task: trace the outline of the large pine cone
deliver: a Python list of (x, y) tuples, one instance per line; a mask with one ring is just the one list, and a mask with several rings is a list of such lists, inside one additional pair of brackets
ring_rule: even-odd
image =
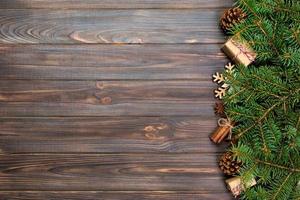
[(241, 9), (237, 7), (233, 7), (235, 8), (231, 8), (225, 11), (223, 15), (220, 20), (220, 26), (222, 30), (226, 33), (236, 24), (241, 22), (242, 21), (247, 17), (246, 13), (243, 12), (242, 9)]
[(231, 152), (226, 152), (220, 157), (219, 164), (220, 169), (224, 172), (225, 175), (227, 175), (231, 176), (235, 174), (239, 171), (241, 166), (241, 162), (240, 162), (236, 160)]

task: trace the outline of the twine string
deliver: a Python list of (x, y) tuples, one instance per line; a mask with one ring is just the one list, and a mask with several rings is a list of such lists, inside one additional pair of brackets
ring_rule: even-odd
[(248, 49), (248, 48), (243, 45), (239, 43), (234, 40), (232, 40), (232, 43), (239, 49), (239, 53), (234, 56), (234, 60), (236, 60), (237, 57), (241, 55), (239, 54), (243, 54), (252, 62), (254, 62), (255, 58), (255, 54)]
[(218, 125), (222, 127), (229, 127), (229, 131), (228, 140), (231, 140), (232, 138), (232, 129), (235, 127), (232, 125), (232, 121), (228, 118), (229, 119), (224, 118), (220, 118), (218, 121)]

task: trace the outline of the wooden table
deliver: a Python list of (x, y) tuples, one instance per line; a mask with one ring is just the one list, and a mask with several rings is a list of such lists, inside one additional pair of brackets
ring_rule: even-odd
[(225, 188), (223, 176), (217, 167), (216, 158), (224, 150), (224, 146), (216, 146), (209, 141), (208, 137), (216, 126), (216, 118), (213, 112), (214, 99), (212, 90), (217, 86), (211, 82), (211, 74), (223, 68), (226, 59), (219, 49), (225, 38), (218, 28), (218, 19), (223, 10), (232, 4), (232, 0), (41, 0), (0, 0), (0, 116), (0, 199), (11, 200), (77, 199), (134, 200), (214, 200), (228, 200), (232, 198)]

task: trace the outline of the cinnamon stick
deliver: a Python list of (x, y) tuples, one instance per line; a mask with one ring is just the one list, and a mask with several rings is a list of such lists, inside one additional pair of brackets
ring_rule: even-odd
[(228, 136), (231, 127), (229, 126), (219, 126), (217, 130), (212, 134), (210, 138), (214, 143), (218, 144), (222, 142), (226, 136)]

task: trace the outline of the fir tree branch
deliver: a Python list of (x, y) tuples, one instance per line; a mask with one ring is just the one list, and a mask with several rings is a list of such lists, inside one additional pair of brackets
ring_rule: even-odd
[(273, 195), (272, 200), (274, 200), (278, 197), (277, 196), (282, 189), (284, 185), (285, 185), (289, 178), (293, 173), (289, 173), (288, 175), (282, 183), (276, 193)]
[(246, 102), (248, 102), (254, 94), (253, 93), (249, 95), (245, 101)]
[(291, 30), (295, 40), (296, 40), (299, 45), (300, 45), (300, 38), (299, 40), (298, 35), (300, 31), (299, 30), (293, 31), (295, 30)]
[(265, 120), (268, 127), (269, 127), (269, 131), (270, 129), (273, 137), (273, 140), (276, 140), (275, 134), (272, 127), (271, 126), (269, 122), (270, 121)]
[(243, 88), (234, 94), (229, 97), (228, 99), (231, 100), (232, 99), (243, 92), (244, 91), (247, 89), (245, 87)]
[(285, 100), (283, 103), (283, 109), (285, 114), (287, 114), (287, 106)]
[[(254, 21), (255, 23), (260, 29), (267, 39), (268, 37), (268, 35), (266, 31), (261, 25), (262, 20), (263, 22), (262, 18), (260, 18), (248, 4), (245, 0), (240, 0), (244, 5), (248, 7), (248, 8), (251, 12), (258, 20), (257, 22), (256, 20)], [(275, 51), (278, 57), (280, 54), (278, 50), (274, 44), (272, 40), (268, 39), (269, 41), (269, 43), (274, 51)]]
[(250, 126), (248, 128), (241, 132), (236, 136), (235, 135), (235, 139), (237, 139), (241, 137), (247, 132), (253, 128), (264, 119), (266, 118), (264, 117), (267, 117), (270, 112), (276, 107), (282, 103), (280, 102), (279, 102), (275, 104), (265, 111), (265, 113), (259, 118)]
[(295, 167), (293, 161), (290, 154), (289, 155), (288, 154), (289, 158), (291, 164), (294, 169)]
[[(281, 97), (281, 100), (273, 105), (265, 111), (263, 115), (256, 120), (253, 124), (246, 129), (241, 132), (237, 135), (236, 134), (235, 139), (237, 139), (241, 137), (247, 132), (253, 128), (264, 119), (268, 116), (268, 114), (272, 111), (278, 106), (281, 104), (292, 95), (294, 94), (290, 94), (290, 95), (283, 97)], [(297, 90), (296, 88), (295, 94), (297, 94), (300, 90), (300, 88), (298, 88)]]
[(247, 30), (248, 30), (248, 28), (252, 27), (256, 27), (252, 24), (246, 26), (245, 27), (234, 34), (236, 36), (232, 36), (235, 37), (240, 38), (240, 35)]
[(256, 158), (252, 155), (249, 153), (244, 153), (239, 150), (236, 147), (236, 150), (231, 151), (238, 157), (242, 157), (250, 159), (248, 160), (253, 160), (254, 162), (258, 164), (262, 164), (277, 168), (284, 170), (286, 170), (292, 173), (300, 173), (300, 168), (292, 168), (285, 166), (270, 162), (271, 161), (264, 161), (260, 159)]
[[(297, 13), (297, 15), (299, 11), (298, 10), (296, 11), (289, 8), (285, 8), (276, 6), (274, 7), (275, 6), (266, 2), (262, 2), (262, 5), (268, 6), (270, 8), (274, 8), (275, 12), (284, 11), (286, 12)], [(281, 4), (279, 3), (281, 2), (277, 1), (278, 4)]]
[(239, 173), (244, 178), (248, 178), (252, 175), (256, 176), (265, 181), (257, 182), (257, 186), (243, 194), (241, 198), (249, 200), (259, 199), (288, 200), (296, 197), (292, 192), (295, 188), (295, 182), (299, 182), (300, 172), (299, 150), (300, 118), (298, 114), (300, 107), (299, 67), (300, 59), (299, 55), (300, 35), (300, 7), (299, 0), (237, 0), (237, 4), (248, 16), (244, 22), (235, 25), (232, 30), (234, 36), (246, 41), (250, 45), (257, 55), (255, 66), (245, 67), (239, 66), (234, 74), (228, 74), (226, 82), (230, 87), (224, 100), (227, 105), (226, 112), (238, 125), (235, 130), (234, 140), (239, 139), (237, 147), (233, 146), (232, 151), (243, 164), (243, 170)]
[[(236, 93), (232, 95), (228, 98), (229, 100), (233, 99), (233, 98), (241, 93), (246, 90), (246, 89), (265, 93), (269, 95), (278, 98), (282, 98), (276, 94), (273, 93), (267, 90), (263, 90), (252, 87), (248, 87), (248, 86), (242, 83), (243, 82), (238, 80), (231, 74), (227, 74), (226, 76), (230, 81), (232, 84), (229, 83), (229, 85), (242, 85), (241, 87), (242, 89)], [(289, 93), (291, 92), (288, 88), (284, 87), (283, 86), (270, 81), (266, 79), (264, 79), (252, 73), (248, 76), (249, 76), (266, 83), (282, 89)], [(240, 71), (240, 73), (245, 77), (247, 77), (243, 71), (243, 70), (247, 69), (246, 68)]]
[(251, 116), (247, 114), (245, 114), (238, 112), (234, 111), (230, 111), (230, 114), (242, 116), (246, 118), (255, 119), (256, 117), (255, 116)]
[(264, 133), (262, 129), (262, 126), (260, 121), (259, 124), (259, 130), (261, 131), (259, 131), (261, 135), (261, 137), (263, 144), (263, 148), (262, 149), (264, 153), (270, 153), (270, 151), (266, 144)]
[(259, 163), (267, 165), (281, 169), (287, 170), (294, 173), (295, 172), (299, 173), (300, 171), (300, 169), (298, 168), (291, 168), (277, 164), (265, 161), (259, 160), (260, 159), (255, 159), (256, 162)]
[(270, 84), (276, 87), (282, 88), (284, 90), (288, 91), (288, 89), (284, 87), (283, 86), (270, 81), (262, 78), (254, 74), (251, 74), (251, 76), (259, 80), (268, 84)]

